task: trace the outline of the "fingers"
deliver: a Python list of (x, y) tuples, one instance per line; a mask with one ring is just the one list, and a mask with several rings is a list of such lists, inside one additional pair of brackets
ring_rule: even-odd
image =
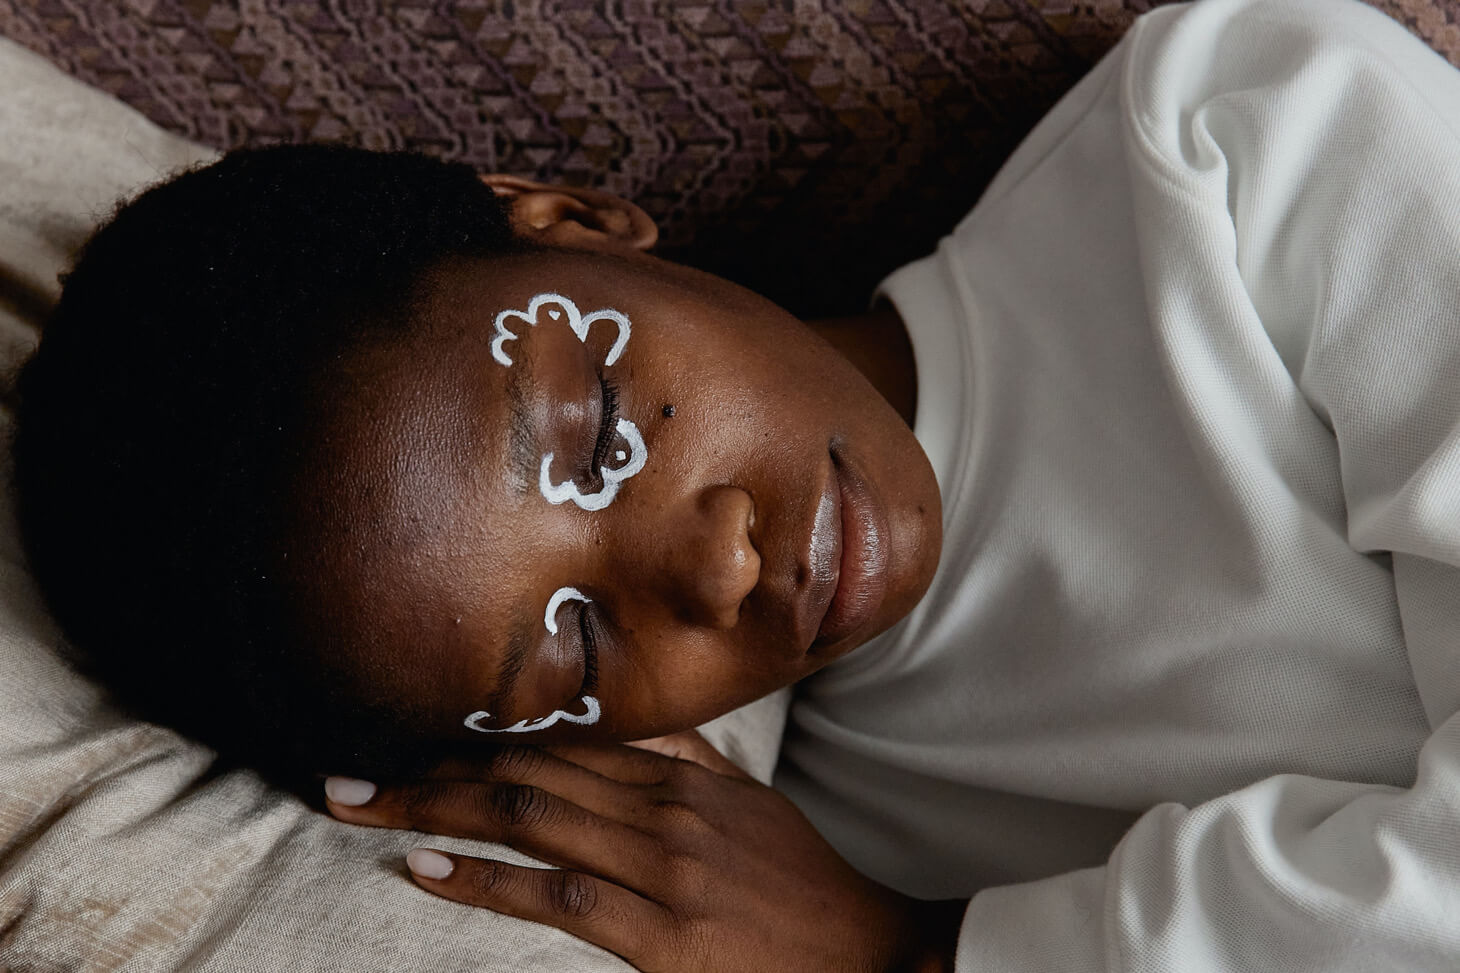
[(632, 785), (659, 785), (683, 771), (683, 762), (661, 753), (639, 747), (620, 745), (599, 746), (583, 744), (559, 744), (547, 748), (550, 753), (565, 761), (594, 772), (602, 777)]
[(556, 927), (608, 950), (634, 963), (647, 944), (661, 935), (667, 918), (664, 908), (628, 890), (578, 871), (535, 868), (417, 848), (406, 857), (414, 879), (425, 889), (448, 899)]
[(447, 781), (451, 780), (529, 785), (570, 801), (594, 813), (623, 821), (621, 811), (626, 799), (622, 782), (602, 775), (593, 770), (536, 747), (509, 746), (481, 757), (450, 759), (437, 766), (429, 776), (431, 780)]
[[(610, 818), (604, 817), (540, 788), (512, 783), (465, 781), (425, 781), (397, 787), (378, 788), (373, 794), (349, 793), (351, 785), (364, 784), (331, 777), (326, 786), (328, 806), (332, 814), (344, 821), (365, 825), (399, 828), (506, 844), (552, 864), (589, 871), (618, 882), (642, 878), (645, 863), (656, 860), (659, 848), (647, 834)], [(368, 798), (361, 804), (342, 803), (361, 796)]]
[(671, 758), (693, 762), (723, 776), (747, 780), (753, 779), (743, 770), (727, 758), (696, 730), (688, 730), (679, 733), (631, 742), (629, 746), (649, 750)]

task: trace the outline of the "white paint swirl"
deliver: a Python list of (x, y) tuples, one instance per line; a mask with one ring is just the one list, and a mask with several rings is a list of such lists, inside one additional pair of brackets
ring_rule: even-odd
[(592, 599), (584, 595), (574, 587), (564, 586), (556, 590), (548, 601), (544, 616), (545, 626), (549, 634), (557, 634), (558, 628), (555, 617), (557, 610), (565, 600), (574, 599), (587, 603), (591, 603)]
[(491, 715), (485, 711), (478, 711), (469, 715), (464, 722), (465, 726), (482, 733), (518, 733), (535, 731), (545, 729), (561, 721), (586, 725), (590, 725), (598, 721), (601, 711), (599, 703), (595, 697), (586, 695), (579, 698), (587, 710), (579, 716), (560, 709), (546, 717), (524, 720), (505, 728), (491, 729), (480, 726), (479, 721)]
[(605, 366), (613, 365), (622, 353), (631, 334), (631, 324), (627, 316), (612, 308), (603, 308), (583, 316), (573, 300), (554, 292), (544, 292), (533, 297), (526, 310), (509, 309), (499, 312), (494, 321), (495, 335), (491, 344), (492, 357), (504, 366), (511, 366), (514, 360), (505, 352), (505, 343), (519, 338), (518, 334), (507, 329), (506, 322), (510, 320), (520, 320), (528, 326), (536, 326), (538, 311), (546, 305), (558, 305), (548, 311), (549, 318), (556, 321), (565, 316), (567, 324), (580, 341), (585, 342), (591, 325), (599, 321), (610, 321), (617, 325), (618, 331), (615, 342), (603, 360)]
[[(629, 420), (620, 417), (614, 430), (629, 444), (628, 462), (616, 469), (601, 464), (598, 470), (603, 484), (598, 491), (586, 494), (580, 492), (576, 483), (570, 479), (560, 484), (551, 483), (550, 469), (554, 454), (550, 452), (544, 455), (540, 468), (539, 489), (546, 500), (555, 505), (570, 501), (584, 510), (591, 511), (603, 509), (613, 501), (622, 483), (643, 469), (647, 460), (646, 446), (636, 426)], [(625, 455), (621, 449), (617, 455)]]

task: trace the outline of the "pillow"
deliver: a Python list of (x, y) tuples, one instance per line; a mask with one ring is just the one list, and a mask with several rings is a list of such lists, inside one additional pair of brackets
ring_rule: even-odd
[[(62, 640), (25, 568), (8, 497), (0, 497), (0, 967), (10, 969), (202, 969), (357, 971), (362, 969), (604, 971), (629, 969), (621, 960), (559, 931), (436, 898), (414, 886), (403, 871), (403, 855), (422, 841), (417, 834), (349, 826), (322, 815), (245, 771), (215, 773), (213, 752), (165, 728), (131, 719), (109, 704), (106, 693), (66, 666)], [(162, 131), (122, 104), (65, 76), (34, 55), (0, 38), (0, 370), (9, 375), (35, 343), (38, 325), (58, 295), (57, 273), (117, 200), (213, 153)], [(790, 692), (785, 690), (704, 727), (710, 740), (759, 779), (770, 780)], [(525, 862), (532, 860), (502, 847), (455, 839), (432, 839), (443, 848)], [(8, 433), (10, 412), (0, 409), (0, 434)]]

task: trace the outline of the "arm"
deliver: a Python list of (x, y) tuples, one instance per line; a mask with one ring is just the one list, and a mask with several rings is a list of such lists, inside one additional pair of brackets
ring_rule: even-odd
[[(1211, 4), (1160, 10), (1129, 38), (1110, 97), (1120, 99), (1122, 147), (1136, 209), (1145, 304), (1158, 340), (1179, 349), (1164, 361), (1178, 384), (1207, 388), (1203, 433), (1227, 451), (1212, 453), (1215, 469), (1250, 443), (1262, 443), (1298, 497), (1315, 460), (1265, 438), (1275, 426), (1257, 419), (1274, 404), (1254, 396), (1229, 363), (1291, 374), (1293, 401), (1330, 432), (1344, 502), (1329, 512), (1355, 551), (1390, 563), (1409, 666), (1432, 731), (1404, 787), (1292, 774), (1275, 776), (1198, 805), (1162, 804), (1142, 816), (1103, 867), (979, 893), (970, 904), (960, 940), (958, 970), (1229, 970), (1454, 969), (1460, 961), (1460, 858), (1455, 851), (1460, 805), (1460, 374), (1460, 75), (1393, 23), (1355, 3)], [(1248, 333), (1226, 329), (1237, 318), (1257, 324)]]

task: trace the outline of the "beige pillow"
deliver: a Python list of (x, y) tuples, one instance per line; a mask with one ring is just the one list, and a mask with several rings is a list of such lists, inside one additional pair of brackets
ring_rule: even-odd
[[(0, 968), (15, 970), (497, 970), (559, 972), (628, 969), (614, 957), (552, 929), (440, 900), (414, 887), (402, 870), (403, 854), (420, 842), (415, 834), (347, 826), (321, 815), (244, 771), (212, 776), (213, 752), (162, 727), (131, 720), (109, 707), (104, 692), (66, 667), (57, 651), (62, 644), (23, 565), (8, 498), (0, 499)], [(117, 199), (213, 153), (160, 130), (112, 98), (74, 81), (34, 55), (0, 38), (0, 370), (8, 375), (35, 342), (38, 323), (58, 294), (56, 275)], [(705, 734), (760, 780), (770, 779), (789, 697), (784, 691), (712, 723)], [(441, 847), (528, 862), (505, 848), (439, 838)], [(0, 411), (0, 432), (8, 431), (9, 413)]]

